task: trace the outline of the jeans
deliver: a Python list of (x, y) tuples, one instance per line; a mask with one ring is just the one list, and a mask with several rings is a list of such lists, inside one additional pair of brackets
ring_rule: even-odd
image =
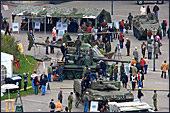
[(155, 12), (156, 18), (157, 20), (158, 18), (158, 12)]
[(148, 59), (152, 59), (152, 52), (148, 52)]
[(42, 95), (45, 95), (45, 91), (46, 87), (45, 85), (42, 85)]
[(146, 65), (144, 66), (145, 74), (147, 74), (147, 71), (148, 65)]
[(114, 80), (117, 81), (117, 73), (114, 73)]
[(85, 102), (84, 105), (84, 112), (87, 112), (88, 108), (88, 102)]
[(142, 81), (138, 81), (138, 88), (141, 87), (142, 87)]
[(48, 74), (48, 81), (51, 82), (51, 74)]
[(107, 77), (106, 70), (107, 69), (103, 70), (105, 77), (106, 79)]
[(111, 42), (113, 42), (113, 33), (110, 34), (111, 38)]
[(35, 95), (38, 95), (38, 86), (35, 86)]
[(46, 54), (48, 54), (48, 46), (46, 46)]
[(163, 36), (166, 36), (166, 29), (163, 29)]
[(32, 79), (32, 89), (35, 89), (34, 83), (34, 79)]
[(117, 39), (118, 35), (118, 33), (114, 33), (114, 39)]
[(62, 83), (63, 81), (63, 76), (64, 75), (60, 74), (59, 75), (58, 81), (60, 81), (60, 78)]
[(121, 41), (119, 41), (120, 45), (121, 50), (123, 47), (123, 42)]
[(120, 31), (123, 35), (123, 29), (120, 28)]

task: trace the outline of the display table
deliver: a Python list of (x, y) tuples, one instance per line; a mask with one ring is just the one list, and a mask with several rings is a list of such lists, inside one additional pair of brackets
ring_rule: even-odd
[[(15, 112), (13, 102), (15, 101), (13, 99), (4, 100), (6, 101), (6, 107), (5, 112), (12, 112), (10, 111)], [(8, 105), (11, 105), (12, 109), (8, 108), (11, 107)]]

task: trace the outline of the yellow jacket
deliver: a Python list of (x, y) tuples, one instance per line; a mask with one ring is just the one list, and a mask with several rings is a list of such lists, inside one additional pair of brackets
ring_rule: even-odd
[(165, 71), (169, 68), (168, 67), (167, 63), (162, 63), (161, 65), (161, 69), (163, 72), (167, 72)]
[(131, 66), (133, 64), (136, 64), (136, 60), (133, 59), (131, 62)]
[(57, 111), (61, 111), (62, 109), (62, 105), (59, 100), (56, 105), (56, 109)]

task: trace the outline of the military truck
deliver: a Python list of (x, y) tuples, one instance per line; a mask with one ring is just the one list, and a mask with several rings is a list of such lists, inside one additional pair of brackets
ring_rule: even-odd
[[(144, 2), (148, 2), (147, 0), (137, 0), (137, 4), (140, 5), (144, 4)], [(163, 4), (164, 2), (164, 0), (157, 0), (153, 1), (149, 1), (150, 2), (153, 2), (159, 4)]]
[(139, 40), (147, 40), (147, 31), (149, 30), (154, 31), (152, 30), (157, 30), (157, 35), (162, 35), (162, 33), (160, 25), (158, 19), (157, 21), (154, 13), (150, 13), (152, 14), (144, 15), (138, 15), (134, 17), (133, 22), (133, 32), (135, 37)]
[[(89, 100), (92, 101), (98, 101), (100, 105), (101, 105), (107, 102), (108, 98), (111, 102), (113, 101), (120, 102), (124, 102), (133, 101), (134, 97), (135, 96), (131, 93), (130, 89), (129, 91), (126, 89), (122, 87), (121, 88), (121, 84), (120, 81), (117, 82), (105, 80), (99, 80), (95, 81), (92, 81), (88, 88), (87, 88), (85, 92), (89, 92)], [(81, 81), (83, 80), (79, 79), (74, 79), (74, 86), (73, 84), (74, 90), (74, 94), (75, 92), (77, 99), (77, 101), (75, 105), (77, 108), (78, 106), (81, 101), (84, 94), (82, 96), (81, 93)]]

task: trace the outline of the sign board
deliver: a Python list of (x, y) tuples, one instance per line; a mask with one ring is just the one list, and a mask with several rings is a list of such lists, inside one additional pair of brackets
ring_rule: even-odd
[(56, 30), (62, 30), (63, 26), (62, 27), (62, 22), (57, 22), (56, 25)]
[(98, 101), (91, 101), (90, 112), (97, 112), (98, 110)]
[(24, 112), (23, 107), (23, 105), (16, 105), (16, 112)]
[(3, 5), (4, 10), (9, 10), (8, 5)]
[(114, 21), (114, 25), (118, 30), (119, 28), (119, 23), (116, 21)]
[(112, 23), (108, 23), (108, 27), (109, 25), (111, 29), (112, 27)]
[(40, 21), (35, 21), (35, 29), (40, 29)]
[(19, 32), (19, 23), (12, 23), (12, 28), (13, 32)]
[(58, 40), (61, 36), (62, 38), (65, 32), (64, 30), (58, 30)]
[(63, 25), (62, 24), (63, 30), (67, 30), (68, 26), (68, 25), (69, 24), (65, 23)]

